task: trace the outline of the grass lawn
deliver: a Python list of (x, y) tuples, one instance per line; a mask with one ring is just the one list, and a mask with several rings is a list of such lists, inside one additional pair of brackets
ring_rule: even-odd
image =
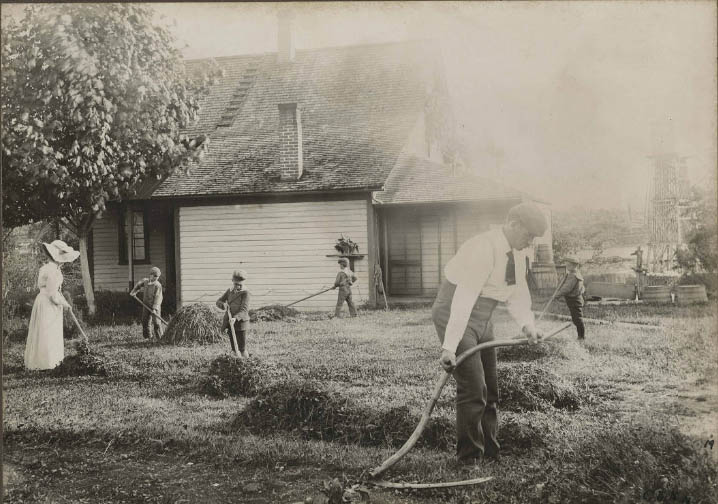
[[(140, 325), (89, 327), (92, 349), (102, 353), (108, 362), (120, 363), (107, 375), (61, 376), (57, 373), (23, 371), (24, 340), (16, 335), (3, 348), (5, 502), (172, 503), (217, 502), (294, 503), (314, 495), (314, 502), (322, 502), (323, 483), (337, 477), (347, 489), (365, 481), (366, 472), (391, 455), (410, 433), (439, 376), (437, 339), (426, 307), (388, 312), (363, 312), (357, 319), (264, 322), (253, 325), (248, 348), (255, 358), (237, 371), (242, 379), (253, 378), (252, 391), (245, 396), (226, 390), (230, 376), (208, 378), (208, 371), (217, 358), (228, 353), (228, 343), (202, 347), (161, 346), (142, 340)], [(527, 503), (592, 502), (718, 502), (715, 449), (703, 445), (711, 436), (715, 439), (718, 404), (718, 342), (715, 305), (673, 311), (643, 307), (638, 318), (662, 327), (589, 325), (585, 344), (577, 342), (572, 327), (554, 341), (537, 348), (516, 347), (499, 350), (502, 459), (469, 468), (457, 467), (453, 455), (454, 382), (445, 388), (422, 442), (384, 476), (393, 481), (437, 482), (491, 476), (495, 479), (476, 487), (422, 491), (386, 491), (367, 484), (373, 503), (479, 502)], [(628, 321), (636, 313), (621, 307), (604, 307), (586, 316)], [(496, 338), (513, 338), (516, 329), (503, 313), (496, 314)], [(544, 330), (559, 327), (564, 322), (543, 320)], [(66, 342), (66, 356), (75, 354), (72, 343)]]

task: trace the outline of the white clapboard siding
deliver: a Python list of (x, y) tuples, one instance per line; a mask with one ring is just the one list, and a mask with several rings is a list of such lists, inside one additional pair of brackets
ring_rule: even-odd
[[(183, 207), (179, 209), (181, 299), (183, 305), (199, 302), (212, 303), (231, 285), (232, 271), (240, 268), (247, 271), (249, 277), (245, 284), (251, 295), (250, 309), (272, 304), (289, 304), (332, 285), (338, 271), (337, 257), (326, 257), (335, 253), (334, 244), (342, 234), (359, 244), (360, 253), (366, 254), (368, 250), (366, 200), (347, 200), (343, 201), (309, 202)], [(368, 256), (355, 261), (354, 266), (358, 281), (352, 289), (355, 303), (360, 304), (368, 300)], [(336, 291), (330, 291), (293, 306), (301, 310), (332, 310), (336, 302)]]
[[(129, 279), (129, 265), (119, 265), (119, 235), (117, 217), (118, 213), (109, 211), (96, 221), (93, 227), (93, 254), (94, 269), (93, 274), (95, 290), (104, 290), (127, 291)], [(149, 211), (148, 220), (149, 244), (149, 254), (150, 264), (136, 264), (134, 270), (134, 281), (147, 277), (150, 266), (156, 266), (160, 268), (166, 280), (167, 271), (166, 250), (166, 240), (168, 221), (168, 212), (161, 208), (153, 208)]]
[(104, 212), (102, 217), (96, 220), (93, 226), (93, 274), (95, 290), (105, 290), (128, 291), (128, 266), (119, 264), (119, 254), (117, 216), (116, 212)]

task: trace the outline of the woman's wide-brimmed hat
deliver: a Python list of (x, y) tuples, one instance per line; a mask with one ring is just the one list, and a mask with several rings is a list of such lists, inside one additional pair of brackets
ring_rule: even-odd
[(43, 245), (53, 260), (59, 263), (63, 263), (72, 262), (78, 258), (81, 252), (75, 250), (70, 246), (61, 240), (56, 240), (50, 243), (43, 243)]

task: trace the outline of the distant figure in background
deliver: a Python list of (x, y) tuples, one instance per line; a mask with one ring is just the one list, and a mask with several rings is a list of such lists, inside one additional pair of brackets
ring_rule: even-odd
[(640, 245), (639, 245), (636, 250), (632, 253), (629, 255), (635, 255), (636, 257), (636, 263), (635, 272), (639, 272), (643, 271), (643, 250), (642, 250)]
[(340, 258), (338, 262), (340, 269), (335, 280), (334, 289), (339, 289), (335, 311), (335, 317), (339, 317), (345, 301), (346, 301), (351, 317), (356, 317), (357, 315), (356, 309), (352, 299), (351, 285), (356, 282), (357, 278), (349, 267), (349, 261), (345, 258)]
[[(230, 324), (234, 325), (235, 332), (237, 339), (237, 346), (241, 356), (246, 358), (250, 356), (246, 350), (246, 336), (250, 321), (250, 317), (248, 312), (250, 295), (248, 291), (243, 288), (243, 283), (247, 277), (247, 273), (243, 270), (235, 270), (232, 277), (233, 288), (227, 290), (216, 302), (216, 306), (225, 310), (222, 328), (222, 332), (227, 332), (229, 338), (232, 351), (236, 351), (232, 334)], [(227, 313), (228, 308), (231, 315), (231, 320)]]
[(583, 312), (585, 287), (584, 286), (584, 280), (580, 271), (579, 272), (580, 262), (574, 257), (568, 257), (564, 259), (567, 269), (566, 277), (556, 295), (559, 296), (564, 296), (565, 301), (570, 312), (572, 320), (577, 329), (578, 339), (582, 341), (585, 337), (585, 326), (582, 318)]
[(143, 295), (142, 302), (153, 310), (151, 311), (143, 307), (142, 316), (143, 338), (150, 339), (154, 336), (158, 341), (162, 336), (163, 330), (160, 319), (161, 315), (161, 306), (163, 299), (163, 288), (159, 280), (161, 273), (160, 269), (156, 267), (152, 267), (149, 273), (149, 277), (144, 279), (137, 283), (130, 293), (131, 296), (135, 296), (141, 290), (143, 290)]
[(38, 274), (38, 287), (40, 291), (36, 297), (33, 306), (29, 325), (24, 358), (25, 368), (32, 370), (43, 370), (52, 369), (61, 363), (64, 357), (63, 322), (63, 308), (70, 309), (71, 307), (60, 292), (63, 281), (60, 264), (75, 261), (80, 253), (61, 240), (56, 240), (51, 243), (43, 243), (42, 248), (51, 261), (41, 267)]

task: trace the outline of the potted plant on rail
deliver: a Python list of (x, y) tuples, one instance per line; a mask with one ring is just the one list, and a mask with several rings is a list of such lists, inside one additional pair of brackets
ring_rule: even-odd
[(353, 241), (348, 237), (344, 237), (343, 233), (335, 245), (335, 249), (342, 255), (353, 255), (359, 253), (359, 248), (358, 244)]

